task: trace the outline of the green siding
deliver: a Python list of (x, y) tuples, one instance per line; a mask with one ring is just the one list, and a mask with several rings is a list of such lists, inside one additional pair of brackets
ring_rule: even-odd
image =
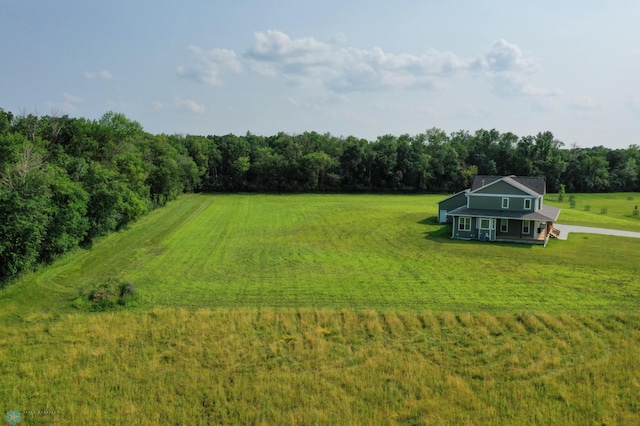
[(501, 232), (500, 228), (501, 220), (498, 220), (496, 225), (497, 231), (497, 238), (504, 237), (520, 237), (522, 225), (522, 222), (519, 220), (508, 220), (508, 232)]
[(459, 230), (459, 223), (460, 217), (456, 217), (456, 219), (453, 225), (453, 238), (462, 239), (472, 239), (476, 240), (480, 239), (480, 231), (483, 234), (489, 234), (489, 238), (492, 240), (496, 238), (496, 229), (486, 230), (481, 230), (477, 229), (477, 223), (483, 218), (479, 218), (471, 217), (471, 228), (469, 231)]
[(521, 195), (531, 195), (526, 192), (519, 189), (504, 181), (501, 181), (496, 183), (489, 186), (480, 188), (473, 192), (477, 193), (488, 194), (498, 194)]
[(453, 232), (453, 237), (463, 239), (477, 239), (476, 218), (471, 218), (471, 228), (469, 231), (465, 231), (459, 230), (459, 223), (460, 217), (456, 217), (452, 227), (454, 227)]
[[(531, 209), (524, 209), (524, 202), (525, 198), (504, 196), (503, 195), (487, 196), (477, 196), (472, 193), (469, 197), (469, 208), (475, 209), (496, 210), (521, 211), (528, 212), (537, 211), (537, 199), (531, 196)], [(509, 198), (509, 206), (506, 210), (502, 208), (502, 198)]]
[(451, 211), (462, 206), (466, 206), (467, 199), (466, 198), (466, 193), (463, 192), (454, 196), (451, 198), (442, 201), (438, 203), (439, 205), (439, 210), (444, 210)]
[(501, 210), (502, 196), (498, 196), (493, 197), (487, 196), (474, 196), (472, 193), (469, 197), (469, 208), (473, 209), (496, 210)]

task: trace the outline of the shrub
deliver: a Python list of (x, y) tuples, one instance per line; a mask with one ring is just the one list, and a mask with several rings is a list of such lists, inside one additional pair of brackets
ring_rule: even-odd
[(129, 281), (124, 281), (119, 284), (119, 297), (121, 300), (125, 300), (128, 298), (132, 298), (135, 294), (135, 290), (136, 292), (134, 285)]
[(135, 299), (136, 293), (135, 286), (129, 281), (120, 281), (114, 278), (109, 278), (87, 290), (81, 293), (81, 296), (73, 302), (73, 306), (79, 309), (84, 309), (92, 311), (105, 311), (114, 309), (120, 306), (125, 306)]

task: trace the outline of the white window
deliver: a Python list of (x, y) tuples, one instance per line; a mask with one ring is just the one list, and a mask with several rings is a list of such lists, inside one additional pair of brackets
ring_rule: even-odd
[(508, 219), (501, 219), (500, 222), (500, 232), (505, 233), (509, 232), (508, 231)]
[(508, 209), (509, 207), (509, 198), (502, 198), (502, 208), (504, 209)]
[(522, 222), (522, 233), (525, 234), (530, 234), (530, 228), (531, 228), (529, 219)]
[(469, 217), (460, 217), (458, 226), (460, 231), (470, 231), (471, 229), (471, 218)]
[(480, 221), (480, 229), (490, 229), (491, 225), (491, 223), (490, 219), (486, 218), (481, 218)]
[(527, 198), (528, 199), (524, 199), (524, 209), (527, 210), (531, 210), (532, 200)]

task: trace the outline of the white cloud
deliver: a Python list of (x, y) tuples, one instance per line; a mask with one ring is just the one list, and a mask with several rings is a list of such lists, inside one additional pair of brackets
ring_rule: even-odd
[(53, 109), (59, 110), (64, 113), (69, 114), (75, 113), (77, 110), (77, 104), (83, 103), (83, 99), (81, 97), (70, 94), (71, 93), (64, 92), (62, 101), (58, 102), (45, 102), (49, 107)]
[(180, 110), (186, 110), (198, 114), (203, 114), (206, 110), (206, 105), (200, 104), (193, 100), (188, 99), (184, 100), (176, 97), (175, 104), (176, 108)]
[(297, 39), (292, 39), (285, 33), (278, 31), (256, 32), (254, 45), (244, 55), (250, 60), (252, 70), (267, 76), (281, 75), (289, 82), (301, 85), (318, 85), (336, 92), (410, 88), (433, 89), (439, 86), (438, 80), (458, 71), (468, 70), (472, 67), (473, 61), (464, 60), (453, 53), (431, 49), (421, 56), (405, 53), (396, 54), (386, 52), (380, 48), (362, 49), (341, 46), (344, 42), (344, 37), (337, 37), (332, 44), (322, 43), (310, 37)]
[(519, 46), (504, 39), (498, 39), (494, 43), (489, 53), (474, 62), (474, 70), (479, 71), (485, 71), (485, 75), (489, 82), (490, 90), (499, 97), (528, 99), (536, 109), (549, 110), (557, 105), (549, 99), (561, 95), (561, 91), (557, 89), (551, 89), (535, 86), (530, 80), (530, 75), (539, 70), (539, 64), (537, 59), (525, 56)]
[(254, 59), (266, 61), (279, 62), (285, 65), (309, 65), (327, 63), (331, 60), (331, 53), (332, 47), (326, 44), (317, 41), (311, 37), (293, 40), (284, 32), (270, 30), (266, 32), (255, 32), (255, 41), (253, 47), (247, 52), (247, 56)]
[(212, 86), (217, 86), (222, 84), (220, 77), (222, 74), (230, 72), (235, 73), (241, 72), (242, 68), (239, 62), (237, 61), (235, 51), (224, 49), (214, 49), (207, 51), (195, 45), (189, 45), (188, 50), (190, 58), (190, 64), (186, 66), (178, 66), (177, 71), (178, 75), (185, 78), (189, 78)]
[[(339, 33), (327, 43), (309, 37), (293, 38), (281, 31), (255, 32), (253, 45), (241, 57), (252, 72), (270, 78), (280, 78), (285, 82), (318, 93), (332, 92), (338, 93), (399, 90), (436, 90), (448, 87), (447, 83), (453, 76), (471, 74), (485, 78), (493, 92), (499, 97), (516, 97), (539, 99), (560, 95), (559, 91), (535, 86), (528, 78), (538, 69), (538, 61), (522, 52), (519, 46), (504, 39), (495, 41), (488, 53), (471, 58), (462, 58), (453, 52), (430, 49), (419, 55), (404, 52), (396, 53), (388, 52), (379, 47), (364, 49), (347, 46), (345, 36)], [(243, 68), (233, 51), (224, 49), (204, 50), (197, 46), (189, 46), (191, 65), (178, 67), (177, 74), (214, 86), (222, 84), (223, 73), (241, 72)]]
[(602, 106), (596, 102), (593, 98), (587, 97), (576, 97), (571, 100), (569, 104), (570, 108), (578, 110), (589, 110), (598, 109)]
[(504, 39), (500, 39), (495, 41), (490, 52), (484, 58), (485, 64), (488, 69), (493, 72), (503, 72), (514, 71), (533, 72), (537, 70), (538, 66), (537, 61), (532, 58), (527, 58), (523, 55), (519, 46)]
[(97, 78), (99, 78), (105, 80), (110, 80), (113, 78), (111, 73), (106, 70), (102, 70), (97, 72), (93, 71), (88, 71), (84, 73), (84, 77), (89, 80), (93, 80)]

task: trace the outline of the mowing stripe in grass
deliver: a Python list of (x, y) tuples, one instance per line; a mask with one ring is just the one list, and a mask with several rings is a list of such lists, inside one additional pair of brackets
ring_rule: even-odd
[(391, 311), (474, 312), (628, 312), (636, 310), (640, 294), (638, 257), (640, 241), (601, 236), (551, 242), (547, 248), (508, 244), (484, 244), (479, 242), (450, 240), (450, 227), (436, 223), (436, 196), (340, 195), (197, 195), (184, 196), (129, 227), (96, 243), (91, 250), (78, 250), (39, 272), (26, 276), (0, 293), (3, 310), (0, 316), (23, 315), (30, 309), (67, 309), (80, 290), (112, 276), (135, 283), (139, 297), (138, 309), (145, 310), (158, 306), (198, 308), (292, 308), (371, 309), (381, 312)]

